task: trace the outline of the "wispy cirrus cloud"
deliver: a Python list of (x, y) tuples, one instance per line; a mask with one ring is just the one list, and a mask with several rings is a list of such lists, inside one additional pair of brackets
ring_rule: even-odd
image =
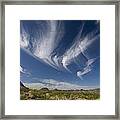
[(82, 76), (87, 74), (92, 71), (92, 64), (98, 59), (96, 58), (92, 58), (94, 59), (89, 59), (86, 63), (86, 68), (85, 66), (82, 70), (78, 70), (77, 72), (77, 76), (82, 79)]
[(90, 72), (92, 69), (90, 66), (85, 67), (83, 70), (80, 71), (77, 71), (77, 76), (81, 78), (82, 78), (82, 76)]
[(20, 44), (23, 48), (27, 48), (29, 44), (30, 35), (28, 35), (26, 31), (23, 29), (22, 32), (21, 37)]
[(25, 73), (24, 69), (20, 66), (20, 71), (21, 73)]
[(67, 68), (67, 64), (68, 65), (77, 57), (79, 56), (77, 55), (83, 54), (86, 58), (87, 60), (88, 58), (88, 62), (90, 62), (89, 58), (87, 56), (84, 52), (95, 40), (98, 40), (99, 36), (99, 34), (96, 35), (97, 31), (95, 31), (97, 30), (93, 31), (89, 33), (85, 36), (84, 37), (80, 37), (81, 33), (81, 30), (79, 34), (78, 33), (78, 37), (76, 37), (76, 39), (72, 46), (69, 48), (71, 49), (69, 49), (64, 53), (62, 62), (64, 67)]
[(21, 66), (20, 67), (20, 71), (23, 75), (24, 74), (30, 75), (31, 73), (26, 69)]
[[(92, 71), (92, 69), (91, 65), (95, 62), (97, 58), (95, 58), (89, 59), (87, 55), (85, 54), (85, 50), (95, 41), (99, 39), (99, 34), (95, 34), (98, 33), (98, 32), (99, 31), (95, 30), (89, 33), (85, 36), (83, 37), (81, 36), (83, 28), (83, 26), (80, 32), (79, 32), (75, 40), (73, 41), (75, 41), (71, 47), (64, 53), (62, 61), (63, 65), (65, 69), (71, 72), (68, 68), (67, 66), (72, 63), (75, 59), (76, 58), (81, 54), (85, 57), (87, 62), (86, 61), (86, 66), (81, 70), (77, 71), (76, 74), (81, 80), (83, 80), (82, 76), (87, 74)], [(78, 66), (79, 68), (79, 65)]]
[(35, 26), (37, 30), (31, 30), (27, 29), (27, 31), (25, 26), (21, 24), (22, 27), (21, 32), (21, 47), (25, 49), (31, 53), (35, 56), (51, 66), (55, 68), (56, 67), (58, 67), (58, 65), (56, 61), (53, 60), (57, 58), (54, 57), (56, 56), (52, 57), (52, 54), (54, 50), (58, 45), (58, 44), (61, 40), (63, 36), (64, 32), (64, 27), (62, 23), (63, 22), (57, 21), (40, 21), (42, 22), (37, 22), (33, 25)]

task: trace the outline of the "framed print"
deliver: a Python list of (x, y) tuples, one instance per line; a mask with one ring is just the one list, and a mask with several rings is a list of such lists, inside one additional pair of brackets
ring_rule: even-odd
[(119, 1), (83, 1), (79, 0), (80, 1), (8, 1), (1, 2), (1, 9), (2, 7), (1, 17), (1, 66), (1, 118), (6, 119), (79, 119), (119, 119), (119, 68), (118, 70), (119, 61)]

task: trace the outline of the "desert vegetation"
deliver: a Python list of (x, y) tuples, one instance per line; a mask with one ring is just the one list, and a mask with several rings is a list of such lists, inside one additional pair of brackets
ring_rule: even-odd
[(41, 88), (40, 90), (34, 89), (30, 89), (22, 86), (21, 88), (20, 86), (20, 99), (23, 100), (85, 100), (83, 99), (90, 100), (95, 100), (100, 99), (100, 89), (96, 89), (86, 90), (83, 89), (79, 90), (57, 90), (59, 89), (50, 90), (47, 88)]

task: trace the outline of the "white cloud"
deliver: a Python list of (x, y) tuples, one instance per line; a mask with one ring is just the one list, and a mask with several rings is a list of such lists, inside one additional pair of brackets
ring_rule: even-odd
[(92, 71), (91, 65), (95, 62), (97, 58), (92, 58), (94, 59), (89, 59), (86, 63), (86, 67), (82, 68), (84, 69), (82, 70), (77, 71), (77, 75), (82, 81), (82, 76), (90, 72), (91, 71)]
[(82, 71), (78, 71), (77, 74), (77, 76), (81, 78), (81, 76), (86, 74), (90, 72), (92, 70), (90, 66), (85, 67)]
[[(35, 26), (37, 29), (34, 34), (35, 35), (34, 39), (31, 34), (33, 34), (34, 31), (33, 31), (26, 33), (25, 30), (27, 31), (23, 26), (22, 30), (23, 32), (21, 36), (22, 36), (21, 43), (21, 47), (24, 48), (25, 48), (35, 56), (42, 60), (47, 64), (48, 64), (53, 67), (54, 67), (54, 68), (58, 66), (58, 64), (54, 64), (58, 62), (54, 62), (51, 55), (53, 51), (58, 45), (58, 44), (61, 40), (63, 36), (64, 32), (64, 28), (61, 22), (59, 21), (49, 21), (43, 22), (43, 21), (39, 23), (36, 22), (37, 27)], [(31, 48), (32, 46), (32, 52), (29, 47), (30, 47), (30, 45), (27, 49), (26, 46), (28, 46), (30, 40), (32, 45)]]
[(49, 89), (56, 89), (65, 90), (69, 90), (84, 89), (88, 89), (97, 88), (94, 86), (90, 86), (92, 87), (86, 86), (82, 86), (70, 83), (66, 82), (60, 82), (56, 80), (50, 79), (43, 79), (42, 81), (41, 79), (39, 83), (24, 83), (26, 87), (28, 87), (34, 89), (40, 89), (46, 87)]
[(86, 64), (88, 65), (86, 66), (89, 66), (95, 62), (97, 58), (92, 58), (94, 59), (89, 59)]
[(78, 55), (83, 54), (85, 56), (86, 56), (84, 52), (93, 42), (99, 38), (99, 35), (96, 35), (96, 32), (98, 31), (91, 31), (93, 32), (89, 33), (85, 36), (82, 38), (82, 36), (81, 38), (79, 34), (81, 34), (81, 32), (78, 34), (78, 37), (77, 36), (75, 41), (74, 39), (75, 43), (69, 48), (71, 49), (69, 49), (64, 53), (62, 62), (64, 67), (66, 68), (66, 66), (70, 64), (77, 56), (78, 58)]
[(25, 73), (24, 69), (20, 66), (20, 71), (21, 73)]
[(29, 43), (29, 40), (27, 39), (30, 39), (30, 36), (26, 33), (24, 29), (23, 30), (21, 35), (20, 46), (24, 48), (28, 47)]
[(20, 72), (24, 74), (30, 75), (30, 72), (27, 71), (29, 70), (27, 70), (21, 66), (20, 67)]

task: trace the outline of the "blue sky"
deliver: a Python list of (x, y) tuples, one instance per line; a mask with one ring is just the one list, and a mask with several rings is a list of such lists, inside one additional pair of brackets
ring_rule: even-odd
[(94, 86), (95, 87), (100, 87), (100, 22), (96, 20), (53, 20), (49, 21), (43, 20), (21, 20), (20, 23), (20, 72), (20, 79), (23, 83), (31, 85), (31, 86), (37, 84), (37, 87), (49, 87), (56, 87), (54, 88), (61, 86), (60, 89), (64, 87), (69, 89), (70, 88), (78, 88), (83, 86), (87, 86), (89, 88)]

